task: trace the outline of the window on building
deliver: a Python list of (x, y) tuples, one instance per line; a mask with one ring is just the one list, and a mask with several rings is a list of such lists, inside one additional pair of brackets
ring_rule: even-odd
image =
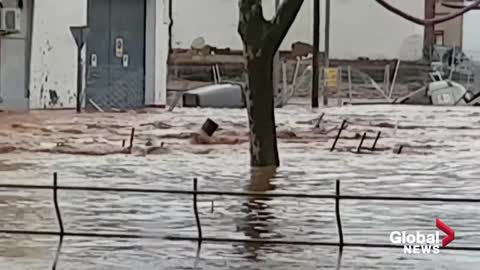
[(444, 31), (435, 31), (435, 44), (438, 45), (443, 46), (444, 44)]

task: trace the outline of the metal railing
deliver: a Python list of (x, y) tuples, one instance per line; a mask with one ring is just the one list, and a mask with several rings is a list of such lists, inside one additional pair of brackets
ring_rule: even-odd
[[(344, 247), (380, 248), (403, 248), (403, 245), (344, 242), (344, 237), (341, 218), (340, 205), (340, 200), (375, 201), (407, 201), (430, 202), (467, 203), (480, 203), (480, 199), (470, 198), (413, 197), (403, 196), (378, 196), (340, 195), (340, 180), (336, 180), (335, 194), (278, 193), (250, 192), (225, 191), (211, 190), (198, 190), (197, 178), (193, 178), (193, 190), (157, 189), (123, 188), (97, 187), (67, 186), (58, 185), (58, 176), (56, 172), (53, 175), (53, 186), (45, 185), (0, 184), (0, 189), (45, 190), (52, 190), (56, 216), (58, 222), (59, 230), (55, 231), (11, 230), (1, 229), (0, 233), (7, 234), (17, 234), (59, 236), (59, 242), (55, 258), (52, 269), (56, 269), (57, 264), (61, 250), (64, 237), (118, 238), (127, 239), (158, 239), (174, 241), (183, 241), (198, 242), (199, 248), (202, 242), (254, 243), (288, 245), (330, 246), (339, 248), (339, 261), (340, 263), (342, 251)], [(335, 201), (335, 214), (339, 238), (338, 242), (314, 241), (307, 241), (264, 239), (251, 239), (225, 238), (204, 236), (197, 207), (198, 195), (209, 195), (250, 197), (277, 198), (281, 197), (286, 198), (330, 199)], [(198, 234), (197, 237), (187, 236), (161, 236), (149, 234), (115, 233), (70, 232), (65, 230), (57, 195), (59, 190), (66, 191), (114, 192), (121, 193), (170, 194), (193, 195), (193, 210)], [(449, 246), (441, 249), (471, 251), (480, 251), (480, 247), (456, 246), (453, 247)]]

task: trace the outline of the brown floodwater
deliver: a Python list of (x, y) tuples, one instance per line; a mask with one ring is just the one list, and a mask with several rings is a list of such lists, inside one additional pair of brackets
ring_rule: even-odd
[[(327, 108), (316, 111), (293, 105), (277, 110), (281, 167), (273, 172), (252, 173), (249, 168), (248, 145), (245, 141), (247, 120), (245, 110), (199, 109), (176, 109), (173, 113), (155, 109), (140, 113), (78, 114), (70, 112), (33, 112), (27, 115), (0, 115), (0, 184), (52, 184), (52, 173), (58, 172), (59, 185), (177, 189), (192, 189), (192, 178), (198, 178), (200, 190), (291, 192), (323, 194), (335, 194), (335, 179), (341, 179), (341, 193), (345, 195), (397, 195), (427, 197), (457, 197), (480, 198), (480, 186), (477, 176), (480, 172), (480, 109), (472, 107), (368, 106)], [(204, 242), (198, 252), (196, 243), (147, 239), (136, 240), (65, 237), (56, 269), (88, 270), (96, 269), (334, 269), (338, 267), (338, 248), (330, 247)], [(337, 242), (338, 238), (333, 201), (321, 199), (261, 198), (217, 196), (200, 196), (199, 209), (204, 237), (218, 237)], [(70, 191), (60, 191), (59, 198), (65, 230), (69, 232), (129, 233), (165, 236), (197, 236), (191, 196), (181, 195)], [(356, 201), (341, 201), (341, 212), (345, 242), (390, 244), (389, 233), (394, 230), (436, 232), (435, 218), (439, 217), (455, 230), (456, 238), (450, 246), (480, 246), (480, 211), (477, 204), (459, 203)], [(401, 249), (364, 248), (344, 248), (340, 269), (479, 269), (480, 253), (471, 251), (443, 250), (437, 255), (405, 255)], [(51, 191), (0, 189), (0, 229), (58, 230)], [(29, 235), (4, 235), (0, 239), (0, 269), (51, 269), (58, 243), (58, 237)], [(207, 117), (219, 123), (221, 129), (215, 133), (213, 144), (199, 144), (191, 139), (191, 133), (197, 131)], [(369, 132), (364, 147), (370, 147), (378, 130), (383, 132), (374, 154), (365, 149), (359, 154), (355, 153), (362, 133)], [(343, 119), (349, 120), (349, 126), (337, 145), (338, 151), (330, 152), (330, 147)], [(136, 129), (132, 154), (128, 154), (122, 146), (122, 140), (128, 146), (132, 126)], [(325, 116), (320, 128), (314, 130), (312, 120), (323, 112)], [(399, 145), (405, 145), (401, 154), (394, 153)]]

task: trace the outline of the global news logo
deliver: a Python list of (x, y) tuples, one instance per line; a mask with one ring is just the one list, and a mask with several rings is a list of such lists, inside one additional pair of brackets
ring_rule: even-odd
[(428, 234), (417, 231), (413, 233), (409, 233), (404, 231), (394, 231), (390, 233), (390, 241), (394, 244), (400, 244), (404, 246), (403, 250), (404, 254), (440, 254), (440, 246), (445, 247), (452, 242), (455, 238), (455, 233), (453, 229), (447, 225), (441, 220), (438, 217), (436, 220), (436, 227), (440, 230), (447, 235), (447, 236), (440, 240), (440, 232), (437, 232)]

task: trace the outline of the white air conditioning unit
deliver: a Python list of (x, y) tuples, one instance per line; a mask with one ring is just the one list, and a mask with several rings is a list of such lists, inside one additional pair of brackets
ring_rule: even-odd
[(21, 9), (17, 8), (1, 8), (0, 11), (0, 31), (6, 33), (16, 33), (20, 32), (21, 28), (20, 24), (21, 20)]

